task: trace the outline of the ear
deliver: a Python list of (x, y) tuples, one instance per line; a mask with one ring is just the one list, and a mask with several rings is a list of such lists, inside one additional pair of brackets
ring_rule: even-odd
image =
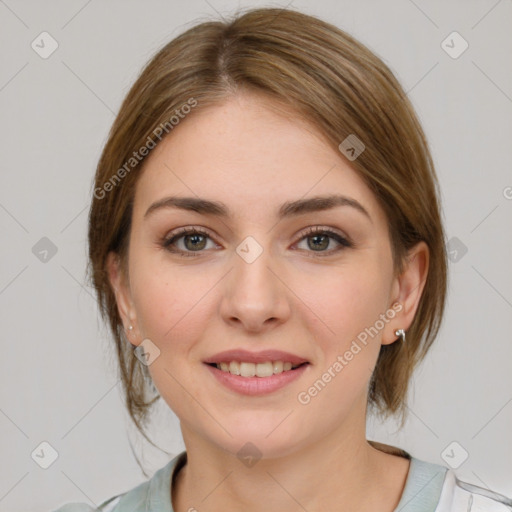
[[(138, 339), (138, 332), (137, 321), (135, 312), (135, 308), (133, 304), (128, 280), (122, 268), (119, 255), (111, 251), (107, 257), (106, 267), (110, 284), (115, 295), (118, 311), (124, 326), (126, 335), (129, 341), (134, 345)], [(132, 325), (132, 329), (128, 328)]]
[(409, 250), (402, 273), (394, 278), (392, 289), (390, 309), (393, 309), (396, 313), (392, 320), (387, 324), (383, 334), (381, 343), (384, 345), (390, 344), (399, 339), (395, 333), (396, 329), (404, 329), (406, 333), (412, 323), (418, 307), (427, 278), (429, 263), (429, 250), (427, 244), (422, 241)]

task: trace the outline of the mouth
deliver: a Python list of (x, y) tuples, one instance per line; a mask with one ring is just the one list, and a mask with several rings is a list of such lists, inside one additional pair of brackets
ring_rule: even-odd
[(305, 361), (293, 363), (289, 361), (276, 360), (257, 363), (231, 360), (217, 363), (213, 362), (204, 362), (204, 366), (213, 378), (213, 382), (219, 383), (223, 388), (242, 396), (262, 397), (267, 395), (271, 395), (299, 380), (304, 375), (309, 374), (308, 370), (311, 364)]
[(209, 371), (215, 382), (219, 383), (225, 388), (242, 395), (259, 396), (270, 394), (290, 385), (304, 375), (309, 373), (308, 369), (312, 363), (301, 356), (280, 350), (267, 349), (256, 352), (243, 349), (234, 349), (217, 353), (202, 361)]
[(278, 375), (285, 372), (290, 372), (309, 364), (309, 362), (305, 362), (294, 364), (290, 361), (283, 361), (279, 360), (273, 361), (268, 361), (261, 363), (256, 363), (232, 360), (234, 361), (226, 361), (218, 363), (204, 363), (223, 372), (242, 377), (247, 378), (255, 377), (264, 378), (270, 377), (274, 375)]

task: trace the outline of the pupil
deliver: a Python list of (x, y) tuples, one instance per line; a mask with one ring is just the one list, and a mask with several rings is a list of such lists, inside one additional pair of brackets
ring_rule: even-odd
[(320, 248), (324, 249), (327, 247), (329, 240), (328, 242), (328, 237), (325, 235), (315, 235), (311, 238), (317, 241), (322, 238), (324, 239), (324, 243), (320, 245), (315, 245), (312, 247), (310, 244), (310, 248), (312, 248), (316, 247), (316, 248)]
[(201, 246), (201, 242), (197, 240), (201, 238), (205, 239), (203, 235), (194, 234), (196, 235), (187, 235), (186, 240), (187, 241), (192, 241), (192, 245), (189, 247), (187, 243), (186, 244), (188, 249), (197, 250), (198, 248), (200, 249), (204, 248), (204, 244), (205, 240), (204, 241), (203, 239), (203, 244)]

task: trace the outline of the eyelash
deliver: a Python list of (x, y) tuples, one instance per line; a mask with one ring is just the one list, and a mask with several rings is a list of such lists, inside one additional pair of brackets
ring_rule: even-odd
[[(302, 233), (297, 243), (314, 235), (327, 235), (341, 245), (336, 249), (328, 251), (305, 251), (314, 253), (314, 257), (323, 257), (328, 256), (345, 248), (352, 248), (354, 245), (349, 239), (342, 236), (336, 232), (329, 229), (318, 226), (307, 228), (306, 232)], [(190, 235), (199, 234), (211, 239), (209, 233), (201, 228), (191, 228), (182, 228), (166, 237), (162, 242), (162, 247), (171, 252), (184, 257), (199, 257), (204, 251), (204, 249), (199, 251), (184, 251), (180, 249), (172, 249), (171, 247), (176, 241), (185, 236)]]

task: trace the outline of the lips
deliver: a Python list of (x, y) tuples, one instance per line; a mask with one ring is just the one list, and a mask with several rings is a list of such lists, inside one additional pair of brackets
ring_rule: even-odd
[(290, 362), (294, 365), (298, 365), (309, 362), (308, 360), (292, 353), (276, 350), (267, 350), (256, 352), (252, 352), (241, 349), (237, 349), (220, 352), (202, 361), (207, 364), (216, 364), (233, 361), (254, 363), (254, 364), (272, 361), (277, 361)]
[[(218, 369), (214, 363), (204, 364), (205, 369), (209, 372), (212, 377), (225, 388), (240, 395), (249, 396), (262, 396), (276, 392), (297, 381), (308, 373), (309, 363), (306, 362), (297, 366), (297, 368), (266, 376), (246, 376), (236, 375), (229, 372)], [(254, 363), (245, 363), (254, 366)]]

